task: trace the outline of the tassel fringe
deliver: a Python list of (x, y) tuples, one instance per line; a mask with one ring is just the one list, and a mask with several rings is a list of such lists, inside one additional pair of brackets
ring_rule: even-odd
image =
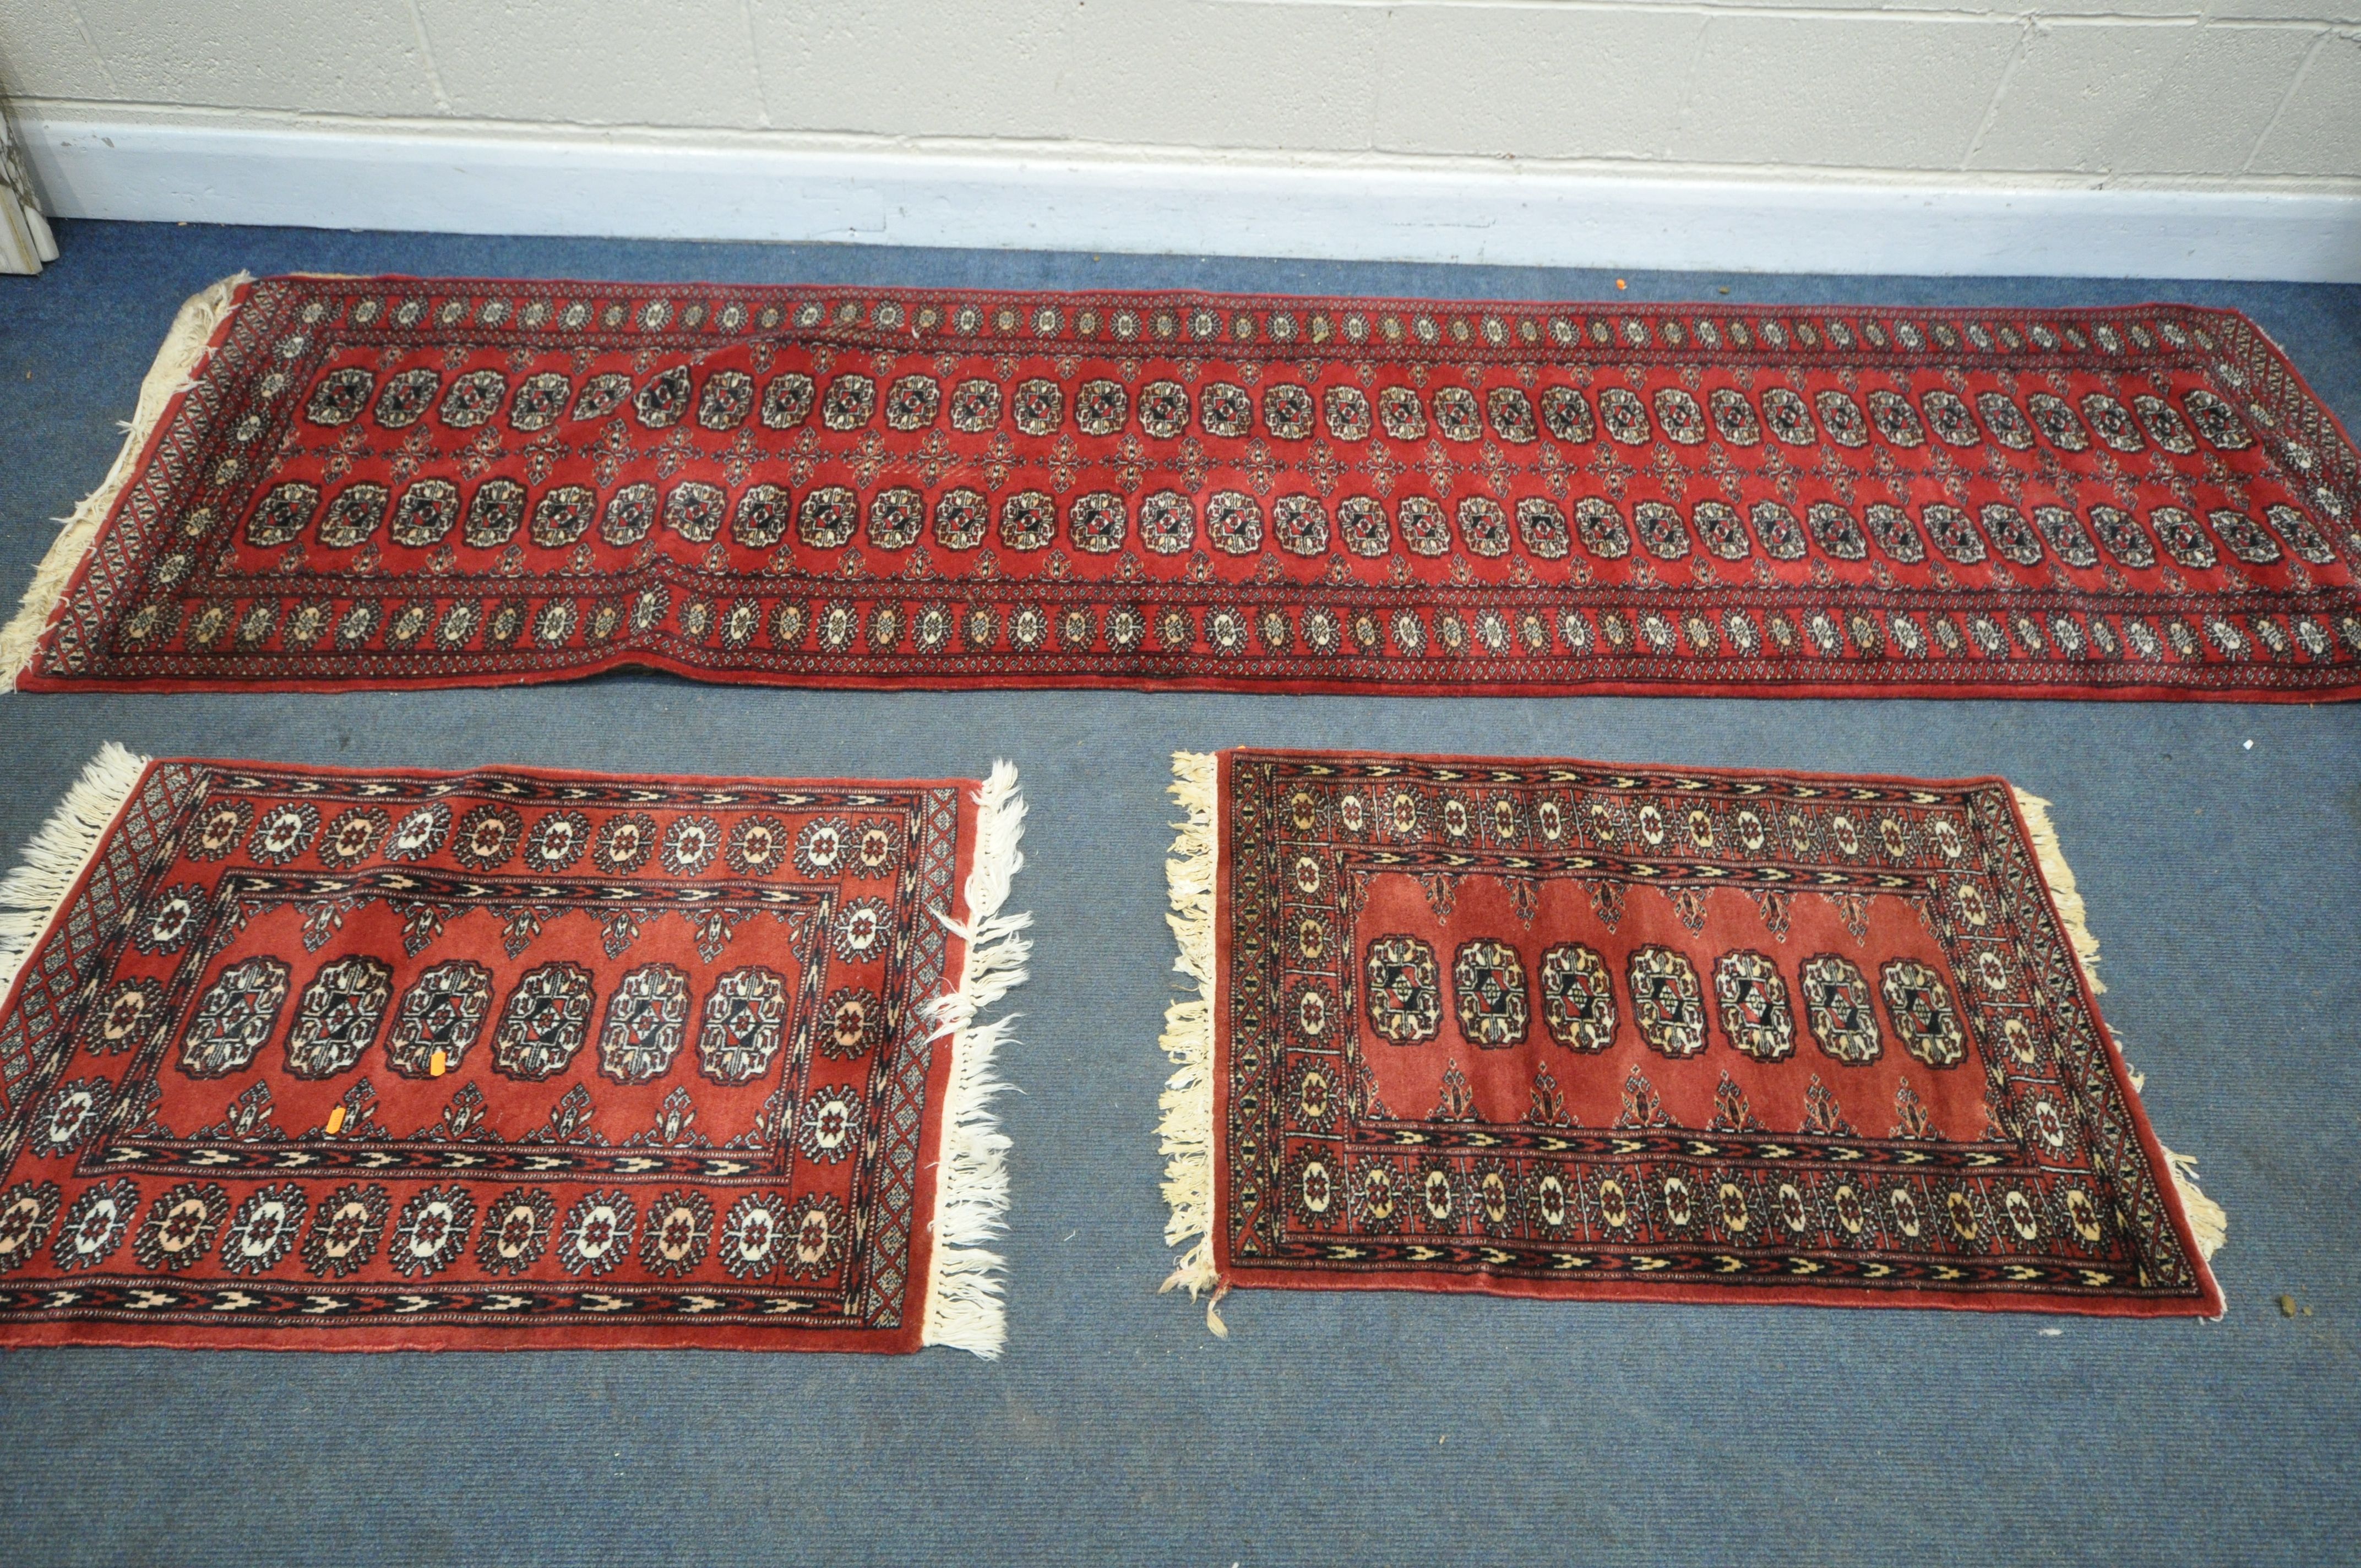
[(1206, 1326), (1219, 1337), (1228, 1333), (1216, 1308), (1226, 1288), (1219, 1279), (1212, 1248), (1213, 1157), (1213, 1014), (1218, 760), (1213, 753), (1176, 752), (1170, 792), (1184, 811), (1167, 867), (1170, 925), (1180, 946), (1175, 966), (1194, 991), (1169, 1005), (1160, 1047), (1177, 1066), (1161, 1097), (1160, 1146), (1167, 1161), (1164, 1192), (1170, 1212), (1165, 1236), (1169, 1247), (1190, 1244), (1160, 1290), (1186, 1288), (1193, 1299), (1211, 1290)]
[(2190, 1223), (2192, 1238), (2202, 1258), (2209, 1262), (2226, 1243), (2227, 1217), (2224, 1208), (2202, 1192), (2199, 1187), (2196, 1157), (2180, 1154), (2167, 1148), (2163, 1150), (2167, 1167)]
[(111, 741), (104, 744), (29, 843), (17, 865), (0, 883), (0, 999), (11, 995), (17, 976), (40, 942), (104, 840), (107, 831), (146, 772), (149, 760)]
[[(2085, 905), (2048, 814), (2049, 802), (2021, 790), (2012, 790), (2037, 853), (2038, 864), (2093, 995), (2105, 990), (2094, 971), (2099, 957), (2098, 942), (2088, 927)], [(2201, 1257), (2209, 1262), (2226, 1242), (2227, 1212), (2199, 1189), (2195, 1157), (2164, 1149), (2167, 1172), (2179, 1196)], [(2136, 1095), (2144, 1090), (2145, 1077), (2125, 1061), (2125, 1072)]]
[(1015, 875), (1024, 865), (1019, 845), (1026, 810), (1015, 765), (1001, 760), (979, 791), (977, 847), (964, 897), (970, 918), (962, 925), (936, 911), (944, 927), (961, 939), (965, 953), (959, 988), (928, 1004), (934, 1039), (950, 1037), (950, 1080), (946, 1098), (932, 1248), (921, 1343), (949, 1345), (993, 1360), (1001, 1355), (1006, 1332), (1001, 1276), (1005, 1259), (983, 1245), (1005, 1232), (1009, 1193), (1005, 1157), (1010, 1144), (991, 1107), (1008, 1086), (995, 1071), (995, 1056), (1011, 1039), (1017, 1014), (977, 1021), (1027, 977), (1029, 913), (1002, 914)]
[(61, 530), (38, 567), (15, 617), (0, 631), (0, 689), (10, 689), (36, 658), (41, 639), (75, 574), (126, 487), (171, 401), (193, 383), (214, 332), (234, 308), (239, 291), (253, 279), (242, 271), (203, 291), (183, 303), (144, 380), (121, 449), (103, 482), (61, 521)]
[(2011, 786), (2029, 833), (2040, 869), (2081, 963), (2092, 994), (2102, 994), (2106, 990), (2096, 972), (2100, 947), (2087, 927), (2085, 904), (2048, 814), (2050, 802)]

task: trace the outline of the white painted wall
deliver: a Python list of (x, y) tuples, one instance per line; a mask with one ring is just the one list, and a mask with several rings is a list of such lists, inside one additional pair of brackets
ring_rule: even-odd
[[(1610, 259), (1655, 260), (1649, 234), (1686, 225), (1689, 247), (1747, 247), (1727, 213), (1763, 218), (1762, 253), (1695, 258), (1705, 266), (1782, 265), (1796, 247), (1877, 246), (1881, 228), (1917, 236), (1917, 270), (1949, 270), (1914, 211), (1952, 217), (2003, 208), (2046, 230), (2022, 242), (2073, 258), (2078, 226), (2096, 233), (2126, 214), (2184, 213), (2180, 230), (2132, 226), (2166, 264), (2123, 269), (2215, 271), (2306, 276), (2361, 273), (2361, 0), (0, 0), (0, 80), (51, 207), (65, 213), (606, 232), (926, 239), (980, 222), (993, 242), (1226, 249), (1229, 236), (1289, 249), (1274, 203), (1320, 203), (1334, 253), (1510, 259), (1592, 217)], [(591, 207), (569, 217), (532, 170), (577, 172)], [(684, 170), (672, 192), (629, 193), (633, 159)], [(1112, 214), (1169, 187), (1163, 225)], [(731, 185), (779, 196), (764, 219)], [(602, 166), (623, 194), (598, 210)], [(1001, 192), (989, 212), (960, 189)], [(1374, 217), (1350, 215), (1365, 188)]]

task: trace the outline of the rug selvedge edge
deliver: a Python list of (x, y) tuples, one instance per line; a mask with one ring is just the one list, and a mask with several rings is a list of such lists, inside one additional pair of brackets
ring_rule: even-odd
[[(2093, 997), (2106, 990), (2096, 971), (2100, 945), (2087, 924), (2086, 903), (2048, 814), (2051, 802), (2012, 784), (2009, 790), (2035, 852), (2041, 877), (2078, 960), (2083, 981)], [(2145, 1076), (2132, 1069), (2113, 1027), (2102, 1022), (2102, 1028), (2125, 1069), (2128, 1094), (2156, 1140), (2163, 1169), (2185, 1218), (2201, 1272), (2217, 1294), (2225, 1296), (2210, 1261), (2226, 1243), (2227, 1212), (2198, 1186), (2196, 1157), (2175, 1152), (2156, 1134), (2143, 1099)]]

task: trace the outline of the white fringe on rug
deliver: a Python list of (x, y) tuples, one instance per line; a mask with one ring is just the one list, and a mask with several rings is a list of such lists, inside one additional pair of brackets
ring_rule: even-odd
[(7, 998), (20, 971), (39, 944), (144, 773), (149, 760), (109, 740), (102, 748), (27, 847), (19, 862), (0, 883), (0, 999)]
[(1177, 1066), (1161, 1097), (1160, 1147), (1167, 1159), (1164, 1192), (1170, 1212), (1165, 1236), (1170, 1247), (1193, 1241), (1159, 1289), (1188, 1288), (1192, 1299), (1211, 1290), (1206, 1310), (1207, 1327), (1224, 1338), (1228, 1332), (1217, 1310), (1224, 1288), (1213, 1258), (1211, 1236), (1213, 1203), (1213, 991), (1218, 758), (1213, 753), (1175, 752), (1170, 792), (1184, 812), (1167, 866), (1170, 923), (1180, 947), (1174, 968), (1189, 979), (1191, 993), (1170, 1003), (1160, 1046)]
[[(2048, 816), (2048, 801), (2011, 786), (2037, 853), (2040, 872), (2047, 883), (2093, 995), (2104, 990), (2094, 970), (2099, 959), (2098, 943), (2087, 926), (2086, 908)], [(2199, 1190), (2195, 1157), (2164, 1148), (2167, 1172), (2180, 1198), (2201, 1257), (2209, 1262), (2226, 1241), (2226, 1211)], [(2127, 1059), (2125, 1065), (2136, 1094), (2144, 1089), (2144, 1076), (2131, 1069)]]
[(1017, 1014), (979, 1023), (979, 1016), (1027, 978), (1029, 913), (1002, 914), (1015, 875), (1024, 864), (1019, 847), (1026, 810), (1014, 764), (1000, 760), (979, 792), (976, 850), (964, 895), (969, 919), (963, 925), (937, 911), (937, 917), (963, 942), (964, 957), (959, 987), (928, 1005), (935, 1039), (950, 1036), (951, 1063), (941, 1140), (930, 1267), (926, 1291), (921, 1343), (950, 1345), (991, 1360), (1000, 1355), (1005, 1341), (1005, 1310), (1000, 1277), (1005, 1259), (983, 1245), (1005, 1232), (1009, 1196), (1005, 1154), (1010, 1143), (992, 1111), (992, 1102), (1009, 1086), (995, 1073), (994, 1056), (1009, 1040)]
[(2086, 905), (2048, 814), (2050, 802), (2011, 785), (2012, 790), (2030, 834), (2041, 871), (2081, 964), (2085, 979), (2093, 996), (2104, 992), (2105, 987), (2095, 970), (2099, 959), (2099, 945), (2086, 925)]
[(171, 400), (193, 382), (212, 336), (230, 311), (237, 290), (253, 279), (242, 271), (214, 284), (185, 302), (143, 380), (132, 419), (124, 424), (125, 442), (104, 480), (61, 522), (63, 527), (40, 563), (16, 614), (0, 631), (0, 690), (10, 689), (34, 659), (40, 640), (76, 571), (121, 495)]

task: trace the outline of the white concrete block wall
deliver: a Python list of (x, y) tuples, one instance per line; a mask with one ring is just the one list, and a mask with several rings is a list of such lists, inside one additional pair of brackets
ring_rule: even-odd
[(2314, 42), (2276, 118), (2241, 170), (2246, 175), (2342, 176), (2349, 179), (2361, 166), (2361, 28), (2325, 33)]
[[(174, 145), (266, 162), (307, 136), (520, 148), (666, 148), (812, 169), (917, 158), (1236, 170), (1242, 180), (1321, 170), (1471, 181), (1613, 180), (1984, 192), (2143, 192), (2311, 201), (2345, 225), (2361, 207), (2361, 0), (0, 0), (0, 92), (22, 125), (36, 174), (92, 212), (126, 183), (161, 180)], [(138, 130), (147, 163), (129, 170), (114, 129)]]
[(2361, 0), (2026, 0), (2019, 5), (1850, 0), (0, 0), (0, 90), (19, 102), (161, 115), (192, 109), (267, 116), (401, 117), (504, 126), (732, 130), (789, 136), (1065, 146), (1090, 150), (1349, 154), (1632, 164), (1657, 170), (1972, 171), (2221, 180), (2361, 179)]
[(2239, 176), (2272, 124), (2311, 51), (2325, 34), (2290, 27), (2232, 27), (2176, 20), (2048, 24), (2029, 28), (1993, 103), (1989, 124), (1965, 164), (1978, 170), (2165, 176)]

